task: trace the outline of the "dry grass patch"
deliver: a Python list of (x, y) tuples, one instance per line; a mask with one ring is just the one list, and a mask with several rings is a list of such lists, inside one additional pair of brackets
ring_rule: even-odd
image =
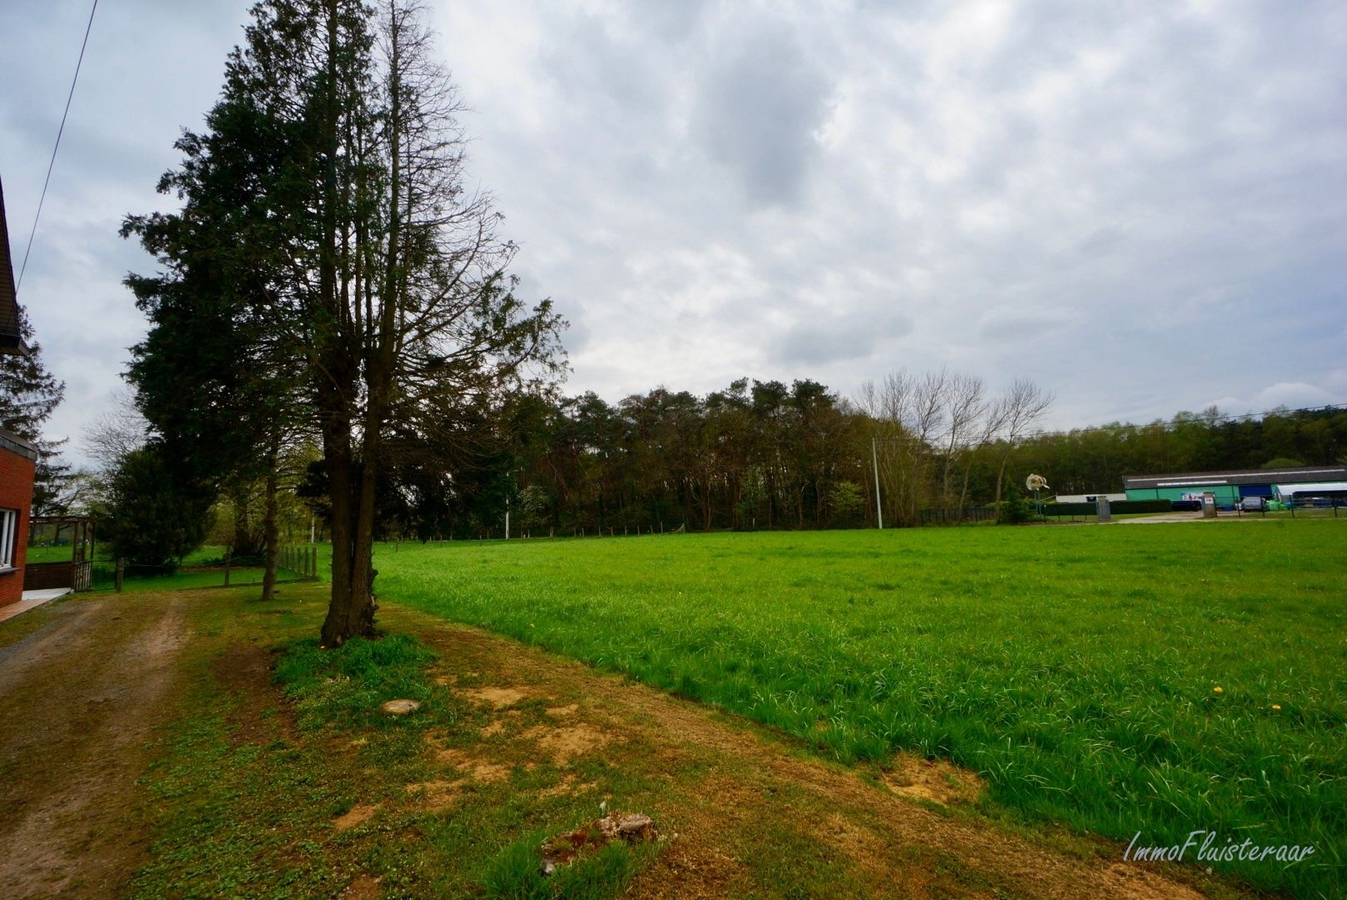
[(602, 749), (613, 740), (608, 734), (592, 725), (582, 722), (571, 726), (552, 728), (545, 726), (537, 726), (522, 733), (521, 737), (536, 740), (538, 748), (546, 754), (558, 765), (565, 766), (584, 756)]
[(431, 780), (406, 785), (404, 789), (408, 796), (417, 801), (419, 806), (429, 811), (436, 812), (448, 810), (456, 804), (462, 780)]
[(975, 804), (982, 798), (985, 786), (981, 778), (970, 770), (961, 768), (946, 760), (929, 760), (907, 754), (898, 754), (893, 761), (893, 768), (882, 775), (881, 781), (893, 791), (903, 796), (933, 802), (945, 806), (957, 804)]
[(454, 768), (474, 780), (486, 783), (492, 783), (508, 780), (511, 770), (511, 766), (489, 761), (458, 748), (444, 748), (436, 751), (435, 756), (437, 762)]
[(599, 786), (597, 781), (589, 781), (581, 783), (574, 773), (567, 772), (559, 782), (551, 787), (538, 791), (537, 795), (541, 798), (547, 798), (563, 796), (574, 796), (596, 790)]
[(530, 697), (525, 691), (514, 688), (487, 686), (483, 687), (460, 689), (460, 693), (470, 700), (480, 705), (485, 705), (497, 710), (513, 706)]

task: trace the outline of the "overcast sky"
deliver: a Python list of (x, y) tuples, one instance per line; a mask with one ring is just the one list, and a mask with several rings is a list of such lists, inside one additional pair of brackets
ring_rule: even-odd
[[(472, 176), (493, 191), (522, 250), (516, 265), (529, 295), (550, 295), (570, 321), (571, 391), (593, 390), (611, 401), (659, 385), (705, 393), (738, 377), (818, 379), (846, 394), (894, 369), (954, 368), (981, 374), (994, 388), (1025, 375), (1058, 394), (1052, 426), (1149, 419), (1216, 403), (1230, 413), (1347, 401), (1347, 2), (1098, 3), (595, 0), (432, 0), (442, 55), (471, 107)], [(226, 51), (240, 39), (248, 4), (239, 0), (102, 0), (19, 299), (29, 308), (50, 367), (69, 387), (51, 431), (74, 438), (108, 401), (143, 322), (121, 280), (128, 270), (149, 271), (150, 260), (115, 233), (124, 213), (165, 207), (153, 189), (181, 127), (196, 128), (218, 93)], [(89, 11), (85, 1), (7, 0), (0, 9), (0, 160), (16, 268), (22, 256)]]

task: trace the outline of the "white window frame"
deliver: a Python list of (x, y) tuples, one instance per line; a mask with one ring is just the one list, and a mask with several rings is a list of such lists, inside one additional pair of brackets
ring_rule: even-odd
[(14, 558), (17, 542), (17, 530), (19, 511), (14, 509), (0, 509), (0, 570), (6, 570), (14, 568)]

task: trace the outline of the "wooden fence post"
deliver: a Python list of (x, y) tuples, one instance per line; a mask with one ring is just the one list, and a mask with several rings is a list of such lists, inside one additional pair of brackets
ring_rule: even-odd
[(125, 562), (124, 558), (119, 557), (116, 562), (115, 573), (115, 591), (120, 594), (123, 590)]
[(224, 579), (223, 583), (226, 588), (230, 585), (230, 569), (232, 557), (232, 547), (227, 547), (224, 562)]

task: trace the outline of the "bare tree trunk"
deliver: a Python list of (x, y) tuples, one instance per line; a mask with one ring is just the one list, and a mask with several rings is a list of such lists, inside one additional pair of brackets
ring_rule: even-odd
[(374, 505), (377, 477), (377, 433), (373, 435), (367, 433), (362, 450), (362, 471), (354, 532), (352, 536), (352, 560), (347, 625), (350, 635), (366, 636), (372, 633), (377, 606), (372, 591), (373, 582), (376, 574), (372, 566), (372, 541), (374, 522)]
[(321, 642), (324, 647), (338, 647), (356, 633), (348, 625), (351, 618), (353, 556), (351, 502), (352, 498), (349, 426), (336, 423), (326, 428), (324, 453), (328, 462), (329, 492), (331, 511), (332, 571), (329, 610), (321, 631)]
[(968, 488), (971, 470), (973, 463), (971, 458), (963, 468), (961, 487), (958, 506), (960, 520), (963, 516), (963, 511), (967, 500)]
[(255, 548), (253, 537), (249, 530), (248, 523), (249, 502), (248, 487), (241, 478), (235, 478), (230, 489), (231, 503), (233, 507), (233, 536), (230, 544), (236, 555), (252, 555)]
[(319, 394), (325, 457), (328, 467), (333, 555), (329, 609), (320, 633), (323, 647), (338, 647), (357, 633), (351, 626), (353, 550), (352, 491), (351, 419), (349, 412), (353, 391), (348, 393), (346, 330), (349, 313), (337, 290), (337, 176), (338, 136), (337, 55), (339, 51), (338, 0), (326, 0), (326, 57), (327, 92), (322, 139), (325, 161), (322, 186), (323, 230), (319, 266), (320, 300), (326, 320), (325, 346), (321, 348), (329, 368), (320, 374)]

